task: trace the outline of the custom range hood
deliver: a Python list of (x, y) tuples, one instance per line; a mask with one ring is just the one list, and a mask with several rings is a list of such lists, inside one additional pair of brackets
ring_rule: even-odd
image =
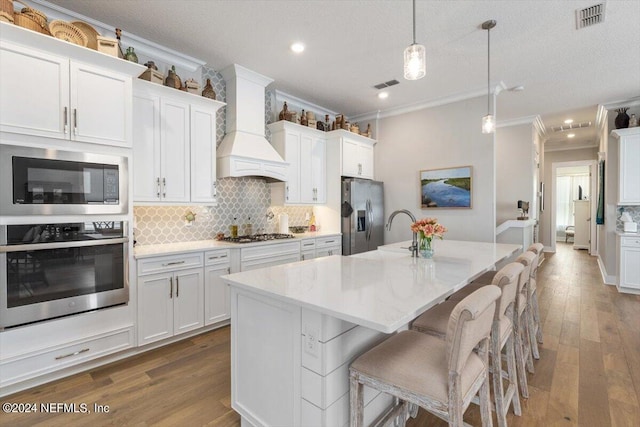
[(238, 65), (234, 64), (220, 71), (226, 82), (226, 134), (217, 150), (217, 178), (254, 176), (281, 181), (287, 180), (288, 165), (265, 138), (265, 87), (273, 80)]

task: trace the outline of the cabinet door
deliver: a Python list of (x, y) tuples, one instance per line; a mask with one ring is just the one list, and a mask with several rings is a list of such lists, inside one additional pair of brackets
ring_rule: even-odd
[(302, 251), (301, 254), (301, 261), (309, 260), (312, 259), (316, 258), (316, 252), (314, 251)]
[(301, 134), (300, 139), (299, 167), (300, 185), (300, 197), (299, 201), (302, 203), (313, 203), (315, 198), (315, 190), (313, 178), (312, 162), (313, 148), (314, 140), (312, 136)]
[(620, 252), (621, 256), (620, 263), (620, 286), (627, 288), (640, 289), (640, 249), (634, 248), (627, 248), (623, 247)]
[(299, 132), (286, 131), (285, 142), (285, 160), (290, 163), (289, 168), (288, 178), (285, 184), (285, 203), (299, 203), (301, 200), (301, 194), (300, 171), (301, 167), (300, 160), (301, 156), (300, 149), (301, 136)]
[(34, 135), (53, 138), (68, 138), (69, 102), (69, 63), (67, 59), (7, 43), (0, 40), (0, 131)]
[(71, 75), (71, 115), (72, 139), (77, 141), (88, 142), (127, 147), (131, 147), (132, 84), (130, 76), (124, 75), (73, 61), (70, 62)]
[(172, 99), (162, 98), (160, 109), (161, 113), (160, 130), (161, 173), (160, 180), (162, 201), (170, 202), (189, 202), (190, 161), (189, 150), (189, 105)]
[(637, 166), (640, 165), (640, 134), (624, 136), (620, 138), (619, 153), (619, 186), (618, 205), (640, 205), (640, 167)]
[(135, 124), (133, 132), (133, 169), (130, 173), (133, 177), (133, 202), (160, 202), (161, 191), (160, 172), (160, 99), (156, 96), (139, 93), (135, 93), (133, 100), (133, 120)]
[(138, 277), (138, 345), (142, 345), (170, 337), (173, 335), (173, 298), (172, 285), (175, 286), (172, 273), (158, 274)]
[(361, 166), (359, 160), (359, 143), (355, 141), (344, 138), (342, 140), (342, 175), (352, 177), (360, 177)]
[(205, 287), (204, 291), (205, 297), (205, 324), (210, 325), (230, 318), (230, 303), (229, 286), (219, 278), (221, 276), (230, 273), (230, 268), (228, 264), (223, 264), (209, 267), (205, 267)]
[(191, 201), (211, 204), (216, 202), (215, 186), (216, 174), (216, 111), (213, 109), (208, 109), (192, 105), (190, 112), (191, 174), (190, 190), (191, 192)]
[(314, 193), (314, 203), (326, 203), (326, 140), (319, 138), (314, 138), (311, 155), (311, 166), (312, 178)]
[(318, 258), (328, 256), (337, 255), (341, 255), (341, 246), (331, 246), (333, 247), (328, 247), (316, 250), (316, 257)]
[(366, 143), (361, 143), (358, 148), (359, 169), (359, 173), (362, 178), (373, 179), (374, 177), (374, 159), (373, 146)]
[(174, 278), (175, 284), (175, 289), (173, 301), (174, 307), (174, 334), (178, 334), (202, 327), (204, 324), (204, 300), (203, 277), (202, 268), (176, 272)]

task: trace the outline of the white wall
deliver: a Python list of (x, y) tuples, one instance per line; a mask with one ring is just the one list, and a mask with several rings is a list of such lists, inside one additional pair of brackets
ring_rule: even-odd
[(535, 197), (535, 169), (533, 131), (531, 124), (522, 124), (517, 126), (499, 127), (496, 133), (496, 226), (508, 220), (516, 219), (518, 215), (517, 200), (530, 201), (529, 217), (533, 219), (537, 217)]
[[(408, 209), (417, 217), (435, 217), (449, 229), (445, 239), (469, 240), (493, 242), (495, 238), (495, 213), (494, 136), (481, 134), (481, 119), (486, 113), (486, 98), (482, 97), (380, 119), (378, 123), (378, 143), (375, 148), (375, 179), (385, 182), (385, 216), (398, 209)], [(421, 209), (419, 176), (420, 170), (463, 166), (473, 166), (472, 187), (472, 209)], [(405, 216), (395, 218), (392, 231), (385, 231), (385, 244), (411, 239), (410, 220)]]
[(543, 181), (545, 184), (545, 209), (540, 216), (539, 241), (546, 247), (552, 247), (555, 239), (555, 232), (551, 226), (551, 217), (554, 206), (553, 198), (556, 190), (552, 188), (552, 163), (565, 162), (584, 160), (597, 160), (598, 147), (589, 148), (572, 150), (552, 151), (545, 152), (544, 159), (544, 170)]

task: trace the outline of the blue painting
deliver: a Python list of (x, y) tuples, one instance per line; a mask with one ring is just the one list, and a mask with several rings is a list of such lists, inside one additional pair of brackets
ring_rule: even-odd
[(421, 204), (422, 208), (471, 208), (472, 172), (472, 166), (464, 166), (460, 167), (430, 170), (424, 170), (420, 172)]

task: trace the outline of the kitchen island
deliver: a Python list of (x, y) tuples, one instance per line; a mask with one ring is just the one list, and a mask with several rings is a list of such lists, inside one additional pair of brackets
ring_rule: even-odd
[[(435, 247), (436, 254), (433, 260), (411, 258), (405, 242), (381, 247), (377, 250), (348, 257), (334, 256), (221, 276), (231, 287), (232, 361), (232, 406), (242, 417), (243, 426), (343, 426), (348, 424), (349, 404), (348, 367), (355, 358), (393, 333), (406, 327), (410, 321), (500, 262), (517, 253), (520, 245), (454, 241), (437, 241)], [(390, 406), (391, 398), (365, 388), (365, 424), (369, 424)]]

